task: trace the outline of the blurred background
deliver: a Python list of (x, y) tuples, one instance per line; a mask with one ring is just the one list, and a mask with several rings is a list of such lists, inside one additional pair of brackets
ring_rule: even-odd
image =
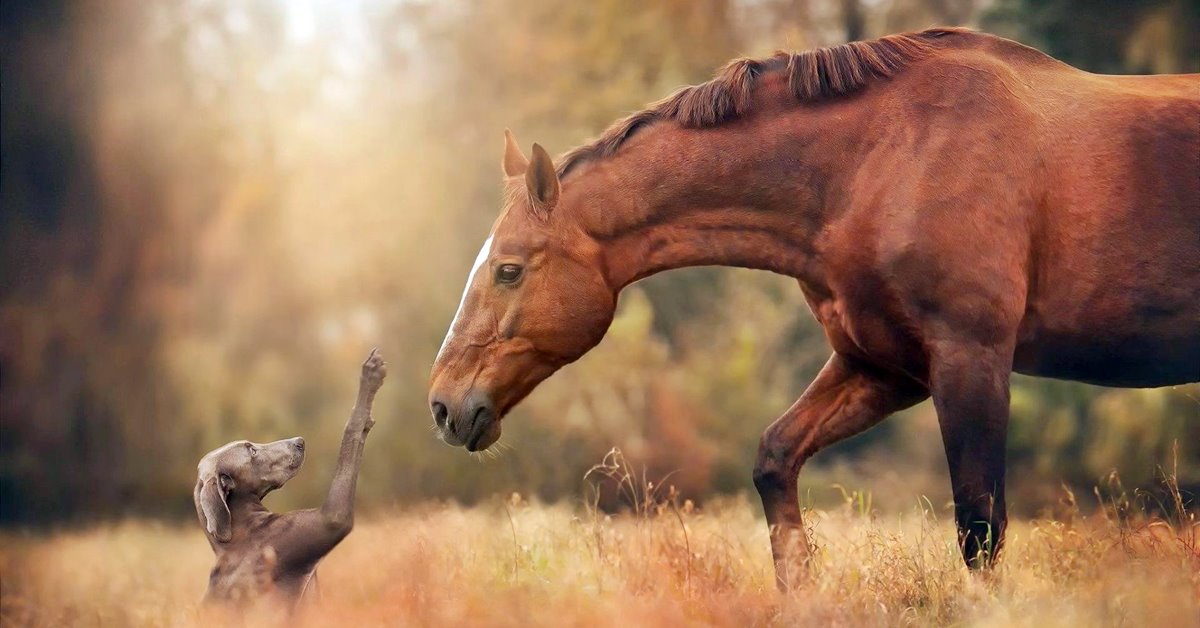
[[(5, 1), (2, 6), (0, 199), (0, 520), (8, 524), (142, 515), (190, 517), (197, 459), (225, 441), (305, 435), (310, 445), (307, 469), (270, 503), (278, 508), (317, 504), (325, 490), (364, 355), (378, 343), (391, 364), (365, 460), (359, 501), (367, 508), (432, 498), (470, 502), (513, 490), (549, 500), (580, 498), (584, 472), (616, 445), (652, 478), (666, 476), (692, 499), (751, 490), (750, 472), (760, 432), (799, 395), (830, 352), (792, 279), (728, 269), (693, 269), (660, 275), (627, 289), (609, 336), (597, 349), (547, 382), (508, 418), (499, 456), (470, 457), (435, 440), (425, 400), (429, 367), (457, 304), (467, 270), (500, 207), (501, 130), (510, 126), (525, 145), (537, 140), (557, 154), (583, 142), (615, 119), (685, 84), (700, 82), (731, 57), (821, 46), (939, 24), (973, 26), (1020, 40), (1081, 68), (1105, 73), (1200, 72), (1200, 2), (1180, 0), (448, 0), (205, 0)], [(1012, 396), (1010, 508), (1028, 515), (1055, 506), (1071, 488), (1085, 498), (1117, 468), (1126, 487), (1152, 486), (1178, 447), (1177, 474), (1185, 488), (1200, 489), (1200, 386), (1121, 391), (1016, 376)], [(809, 501), (839, 499), (838, 485), (869, 490), (879, 506), (911, 506), (922, 493), (938, 505), (949, 500), (945, 464), (931, 406), (927, 403), (819, 456), (801, 475)]]

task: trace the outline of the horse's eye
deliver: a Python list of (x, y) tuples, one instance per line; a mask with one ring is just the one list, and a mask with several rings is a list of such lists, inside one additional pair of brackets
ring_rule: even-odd
[(249, 453), (252, 457), (257, 453), (257, 449), (251, 444), (247, 442), (246, 447)]
[(496, 279), (497, 283), (508, 284), (512, 284), (519, 280), (524, 269), (520, 266), (515, 264), (503, 264), (496, 270)]

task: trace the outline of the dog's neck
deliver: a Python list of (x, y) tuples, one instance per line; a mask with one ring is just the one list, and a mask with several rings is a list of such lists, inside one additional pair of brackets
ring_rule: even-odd
[(228, 497), (227, 506), (230, 511), (232, 537), (230, 541), (224, 545), (230, 545), (245, 541), (255, 537), (254, 530), (258, 528), (264, 520), (273, 514), (263, 505), (260, 497), (252, 494), (235, 494)]

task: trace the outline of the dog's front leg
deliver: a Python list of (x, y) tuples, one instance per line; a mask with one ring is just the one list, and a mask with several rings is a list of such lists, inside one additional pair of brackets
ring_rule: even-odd
[(371, 414), (374, 398), (386, 375), (386, 365), (378, 351), (374, 349), (363, 364), (357, 399), (344, 433), (338, 459), (329, 493), (321, 510), (331, 528), (343, 536), (348, 533), (353, 524), (353, 506), (356, 489), (356, 483), (361, 463), (366, 436), (374, 424)]
[(359, 470), (366, 436), (373, 424), (371, 413), (374, 398), (386, 374), (385, 363), (377, 350), (373, 350), (363, 365), (357, 400), (345, 429), (331, 486), (327, 497), (321, 508), (294, 511), (278, 516), (264, 533), (264, 542), (278, 553), (278, 561), (274, 574), (278, 582), (282, 582), (295, 589), (296, 596), (303, 589), (319, 560), (349, 534), (353, 525), (353, 507)]

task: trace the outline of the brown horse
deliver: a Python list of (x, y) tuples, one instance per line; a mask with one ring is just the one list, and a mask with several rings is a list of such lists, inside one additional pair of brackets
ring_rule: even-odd
[(796, 496), (798, 471), (814, 453), (932, 395), (949, 464), (960, 543), (968, 565), (989, 565), (999, 551), (1005, 528), (1005, 447), (1010, 371), (1114, 386), (1149, 387), (1200, 381), (1200, 75), (1119, 77), (1088, 74), (1010, 40), (959, 29), (935, 29), (766, 59), (734, 61), (708, 83), (689, 87), (615, 124), (596, 141), (568, 153), (557, 166), (537, 143), (528, 161), (509, 134), (502, 164), (507, 180), (506, 203), (470, 273), (459, 308), (434, 365), (429, 400), (444, 441), (477, 452), (498, 440), (503, 416), (540, 382), (596, 345), (606, 332), (622, 287), (660, 271), (696, 265), (723, 265), (769, 270), (796, 278), (834, 353), (805, 393), (763, 434), (753, 478), (765, 509), (780, 586), (793, 582), (809, 552)]

